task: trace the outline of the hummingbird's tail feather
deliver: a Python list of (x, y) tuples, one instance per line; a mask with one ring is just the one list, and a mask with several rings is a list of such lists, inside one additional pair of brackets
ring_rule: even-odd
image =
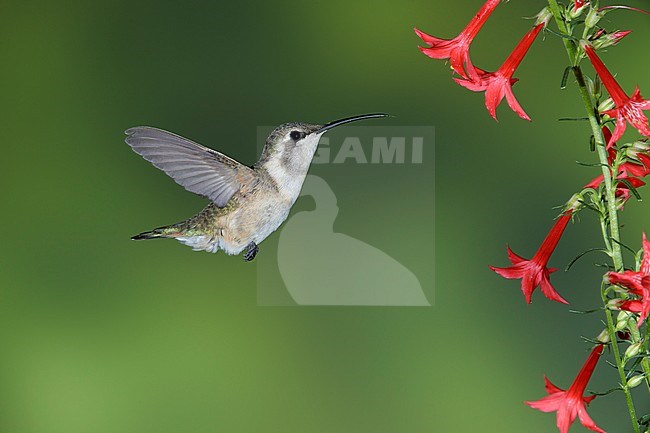
[(165, 226), (167, 227), (162, 227), (138, 234), (132, 237), (131, 240), (146, 240), (160, 238), (174, 238), (179, 235), (177, 226)]
[(160, 235), (153, 232), (155, 231), (151, 231), (147, 232), (144, 232), (139, 234), (132, 237), (131, 236), (131, 240), (145, 240), (158, 238), (163, 237)]
[[(202, 214), (178, 223), (161, 227), (135, 235), (130, 239), (135, 240), (144, 240), (162, 238), (171, 238), (191, 247), (196, 251), (201, 251), (216, 252), (221, 249), (225, 249), (222, 245), (222, 230), (212, 228), (206, 225), (205, 221), (198, 219)], [(243, 247), (236, 252), (241, 251)]]

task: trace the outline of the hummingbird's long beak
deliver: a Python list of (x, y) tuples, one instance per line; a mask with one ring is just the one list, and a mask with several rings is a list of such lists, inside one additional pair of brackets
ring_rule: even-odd
[(373, 118), (378, 118), (390, 116), (385, 113), (372, 113), (370, 114), (366, 114), (354, 116), (330, 122), (324, 125), (315, 132), (321, 134), (322, 133), (328, 130), (341, 125), (361, 120)]

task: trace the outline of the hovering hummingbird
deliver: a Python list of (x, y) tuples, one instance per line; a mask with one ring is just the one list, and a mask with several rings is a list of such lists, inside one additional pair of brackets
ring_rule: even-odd
[(219, 152), (172, 133), (152, 127), (136, 127), (126, 130), (126, 143), (137, 153), (163, 171), (190, 192), (206, 197), (212, 201), (198, 214), (182, 222), (154, 229), (134, 236), (133, 241), (158, 238), (173, 238), (191, 247), (196, 251), (216, 252), (222, 250), (231, 255), (240, 253), (245, 250), (244, 261), (252, 261), (259, 250), (258, 245), (284, 222), (298, 197), (320, 139), (325, 132), (337, 126), (364, 119), (386, 117), (384, 112), (354, 116), (319, 125), (298, 122), (283, 124), (273, 130), (267, 139), (259, 160), (250, 168)]

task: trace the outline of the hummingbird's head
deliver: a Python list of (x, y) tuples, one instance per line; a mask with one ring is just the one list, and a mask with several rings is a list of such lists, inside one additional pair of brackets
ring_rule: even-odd
[(265, 166), (269, 168), (277, 168), (273, 171), (282, 171), (289, 175), (305, 175), (313, 158), (321, 137), (324, 133), (333, 128), (347, 123), (370, 118), (385, 117), (389, 115), (382, 113), (374, 113), (355, 116), (338, 120), (321, 125), (298, 122), (286, 123), (275, 128), (267, 138), (263, 151), (257, 166)]
[(311, 160), (316, 149), (322, 133), (317, 132), (322, 128), (322, 125), (311, 124), (300, 122), (293, 122), (280, 125), (271, 132), (266, 141), (262, 155), (262, 159), (267, 160), (275, 160), (280, 163), (283, 167), (290, 168), (296, 165), (304, 165), (299, 163), (307, 159)]

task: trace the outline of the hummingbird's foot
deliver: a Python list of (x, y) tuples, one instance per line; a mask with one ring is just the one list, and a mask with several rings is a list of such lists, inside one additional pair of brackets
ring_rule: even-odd
[(253, 242), (250, 242), (247, 246), (243, 257), (245, 261), (249, 262), (253, 260), (256, 256), (259, 250), (259, 248), (257, 244)]

